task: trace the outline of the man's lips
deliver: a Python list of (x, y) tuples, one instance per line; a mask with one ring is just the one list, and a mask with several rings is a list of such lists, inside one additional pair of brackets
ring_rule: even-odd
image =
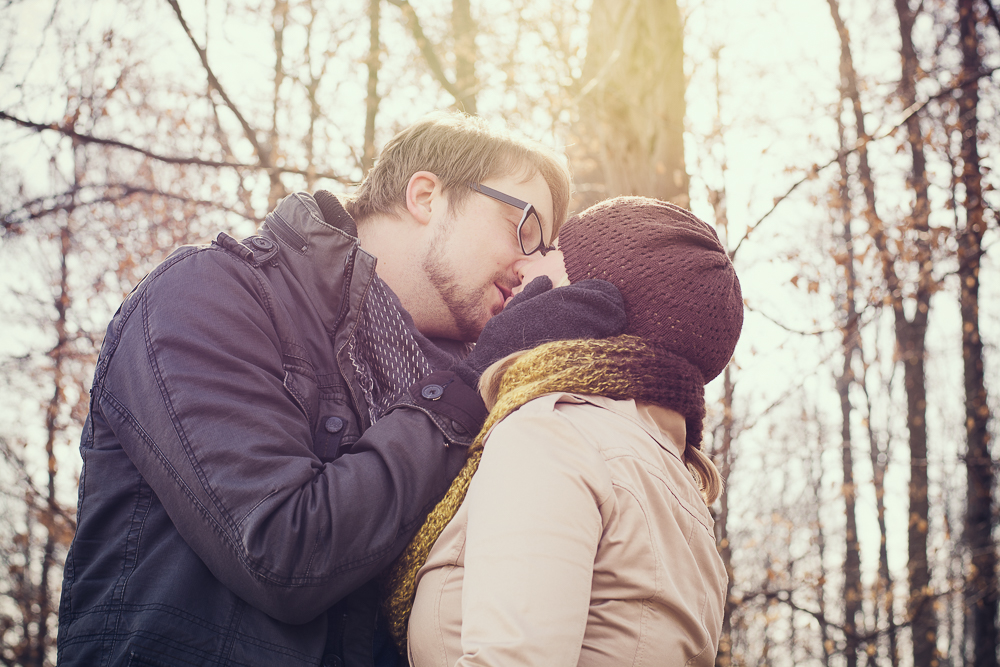
[(501, 297), (501, 301), (500, 310), (509, 302), (513, 295), (512, 290), (504, 285), (499, 283), (494, 283), (495, 286), (500, 293)]

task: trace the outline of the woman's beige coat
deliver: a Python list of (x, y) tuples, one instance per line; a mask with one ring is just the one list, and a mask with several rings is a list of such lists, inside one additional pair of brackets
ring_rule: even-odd
[(545, 395), (528, 403), (499, 423), (488, 437), (481, 462), (463, 505), (436, 543), (420, 573), (408, 634), (409, 658), (413, 667), (491, 665), (552, 667), (582, 665), (713, 665), (718, 645), (727, 577), (715, 544), (712, 518), (682, 458), (685, 436), (685, 421), (677, 412), (646, 404), (562, 393)]

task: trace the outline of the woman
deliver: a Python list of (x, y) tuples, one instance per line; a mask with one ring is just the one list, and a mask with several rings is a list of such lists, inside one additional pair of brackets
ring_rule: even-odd
[(408, 656), (413, 667), (466, 665), (712, 665), (717, 651), (727, 579), (716, 546), (708, 506), (720, 492), (721, 480), (712, 462), (700, 451), (704, 413), (704, 384), (721, 373), (735, 348), (742, 322), (742, 299), (736, 273), (714, 230), (682, 208), (650, 199), (631, 197), (604, 201), (570, 220), (561, 232), (559, 249), (534, 268), (573, 282), (591, 278), (607, 279), (621, 290), (629, 319), (626, 335), (611, 339), (555, 342), (503, 359), (484, 373), (480, 386), (491, 412), (465, 469), (400, 560), (390, 580), (395, 591), (385, 606), (398, 632), (406, 627), (406, 611), (415, 579), (416, 591), (408, 621)]

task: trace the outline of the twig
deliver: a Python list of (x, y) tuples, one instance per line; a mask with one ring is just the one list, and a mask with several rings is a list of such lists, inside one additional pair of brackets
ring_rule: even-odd
[(387, 0), (400, 9), (418, 47), (432, 72), (447, 92), (453, 96), (457, 102), (461, 100), (471, 91), (460, 91), (455, 84), (449, 80), (435, 49), (426, 36), (423, 31), (415, 10), (408, 0)]
[(999, 17), (997, 11), (993, 4), (992, 0), (985, 0), (985, 4), (987, 9), (988, 14), (992, 21), (995, 28), (1000, 32), (1000, 15)]
[(808, 169), (806, 176), (797, 181), (782, 195), (776, 198), (772, 207), (759, 218), (756, 222), (749, 226), (743, 236), (729, 255), (733, 258), (742, 245), (757, 228), (775, 211), (779, 204), (786, 200), (796, 189), (806, 181), (814, 179), (821, 171), (838, 162), (841, 158), (856, 152), (867, 146), (871, 142), (879, 141), (892, 135), (912, 117), (927, 107), (930, 103), (955, 91), (977, 82), (981, 79), (990, 76), (1000, 69), (996, 67), (989, 70), (981, 71), (961, 81), (955, 85), (944, 89), (922, 102), (913, 104), (902, 113), (895, 123), (872, 135), (860, 137), (853, 147), (840, 151), (830, 160), (822, 164), (817, 163)]
[[(258, 222), (257, 218), (249, 216), (245, 213), (211, 200), (201, 200), (174, 194), (151, 188), (133, 186), (126, 184), (103, 184), (74, 189), (55, 195), (39, 198), (26, 202), (16, 209), (4, 213), (0, 220), (0, 224), (5, 232), (9, 232), (25, 222), (47, 216), (60, 211), (66, 211), (83, 206), (91, 206), (103, 203), (118, 202), (137, 194), (162, 197), (196, 205), (209, 207), (237, 214), (244, 218)], [(107, 194), (80, 202), (75, 198), (82, 190), (105, 188)]]
[[(310, 172), (301, 169), (224, 161), (208, 160), (195, 157), (184, 157), (163, 155), (125, 142), (93, 136), (76, 131), (72, 126), (55, 123), (39, 123), (16, 117), (0, 110), (0, 120), (6, 120), (36, 132), (54, 131), (83, 143), (103, 145), (128, 150), (158, 161), (171, 164), (240, 169), (263, 170), (269, 173), (285, 173), (308, 176)], [(329, 179), (346, 184), (354, 183), (351, 179), (327, 172), (317, 172), (314, 177)]]
[(769, 321), (787, 332), (804, 336), (816, 336), (834, 332), (840, 329), (835, 326), (831, 328), (808, 331), (798, 330), (790, 327), (778, 321), (761, 310), (746, 304), (744, 306), (746, 310), (757, 313)]
[(173, 9), (182, 27), (198, 54), (207, 75), (210, 85), (219, 93), (226, 105), (236, 117), (243, 129), (245, 135), (252, 145), (261, 161), (263, 166), (271, 167), (271, 159), (270, 150), (261, 145), (255, 130), (251, 126), (225, 91), (208, 62), (207, 51), (198, 44), (183, 16), (177, 0), (167, 0)]

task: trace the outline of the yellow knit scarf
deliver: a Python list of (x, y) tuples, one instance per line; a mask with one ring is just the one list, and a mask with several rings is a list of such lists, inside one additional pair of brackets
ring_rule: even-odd
[(405, 653), (407, 624), (415, 593), (416, 574), (426, 561), (432, 547), (463, 501), (482, 455), (484, 441), (493, 427), (506, 416), (534, 398), (554, 392), (568, 392), (609, 397), (615, 399), (637, 399), (671, 407), (685, 416), (688, 422), (688, 444), (699, 447), (705, 406), (702, 375), (683, 359), (650, 346), (637, 337), (625, 335), (609, 339), (560, 341), (545, 344), (525, 353), (507, 369), (501, 382), (497, 398), (481, 430), (470, 449), (467, 461), (440, 502), (434, 508), (402, 554), (388, 571), (383, 581), (384, 598), (382, 608), (389, 622), (389, 630), (401, 652)]

